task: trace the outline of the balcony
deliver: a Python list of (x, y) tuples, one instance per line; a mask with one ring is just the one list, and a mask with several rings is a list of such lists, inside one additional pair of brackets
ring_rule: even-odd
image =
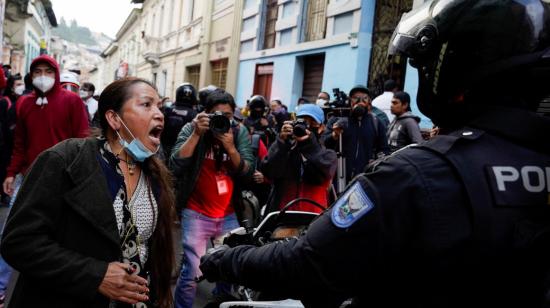
[(153, 67), (156, 67), (160, 65), (159, 46), (159, 41), (161, 41), (157, 38), (152, 37), (148, 36), (144, 36), (143, 54), (142, 52), (142, 54), (146, 62), (150, 63)]

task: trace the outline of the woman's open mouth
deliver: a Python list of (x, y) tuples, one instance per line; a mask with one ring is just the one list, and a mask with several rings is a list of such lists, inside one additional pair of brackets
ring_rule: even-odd
[(161, 125), (156, 126), (150, 130), (149, 135), (150, 140), (152, 141), (155, 146), (159, 146), (161, 144), (160, 140), (161, 134), (163, 130), (163, 126)]

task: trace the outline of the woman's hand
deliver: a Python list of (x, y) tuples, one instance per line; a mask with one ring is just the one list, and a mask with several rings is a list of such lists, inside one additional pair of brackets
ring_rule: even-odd
[(148, 299), (149, 288), (147, 286), (147, 280), (137, 275), (128, 274), (131, 272), (131, 268), (129, 264), (116, 262), (109, 263), (107, 271), (103, 280), (99, 287), (99, 292), (110, 299), (132, 304), (149, 300)]

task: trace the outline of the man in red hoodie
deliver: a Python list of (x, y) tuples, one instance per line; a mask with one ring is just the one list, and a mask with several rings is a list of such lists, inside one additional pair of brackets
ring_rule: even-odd
[(30, 67), (30, 71), (32, 75), (34, 91), (30, 94), (20, 98), (18, 102), (14, 146), (11, 160), (3, 186), (5, 193), (12, 195), (14, 191), (14, 176), (19, 173), (24, 175), (29, 166), (42, 151), (68, 138), (83, 137), (88, 136), (89, 130), (85, 107), (78, 95), (61, 88), (59, 68), (57, 62), (51, 56), (43, 55), (34, 59)]
[[(43, 151), (66, 139), (84, 137), (88, 136), (89, 132), (87, 115), (84, 104), (78, 95), (62, 88), (60, 84), (60, 76), (58, 64), (51, 56), (43, 55), (34, 59), (30, 67), (34, 91), (27, 95), (20, 97), (16, 106), (16, 124), (13, 151), (10, 164), (7, 170), (7, 176), (3, 183), (3, 191), (12, 197), (12, 204), (21, 181), (15, 184), (15, 175), (20, 174), (24, 175), (37, 156)], [(3, 303), (6, 289), (11, 272), (4, 260), (0, 257), (0, 307)]]

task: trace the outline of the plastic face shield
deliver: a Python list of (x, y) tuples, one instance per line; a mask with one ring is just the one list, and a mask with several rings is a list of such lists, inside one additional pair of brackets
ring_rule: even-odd
[(388, 50), (388, 55), (392, 56), (400, 54), (413, 58), (421, 57), (422, 55), (427, 53), (437, 38), (437, 28), (435, 22), (431, 16), (431, 2), (427, 2), (417, 9), (413, 11), (403, 14), (403, 15), (391, 38)]
[(72, 83), (63, 83), (61, 86), (61, 87), (74, 93), (79, 94), (80, 87)]

